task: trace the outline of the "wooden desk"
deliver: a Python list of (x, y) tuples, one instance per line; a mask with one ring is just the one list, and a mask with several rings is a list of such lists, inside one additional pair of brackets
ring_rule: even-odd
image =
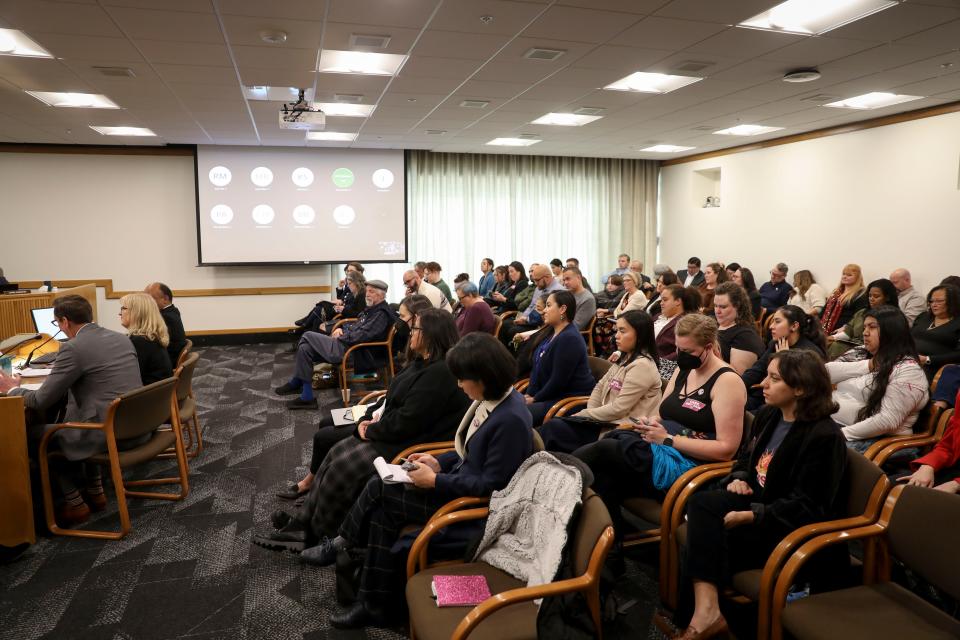
[[(61, 296), (75, 294), (86, 298), (91, 304), (93, 311), (93, 320), (97, 321), (97, 310), (96, 287), (93, 283), (49, 293), (9, 294), (0, 295), (0, 337), (6, 337), (21, 333), (31, 332), (35, 329), (31, 313), (32, 309), (53, 307), (53, 299)], [(50, 328), (41, 328), (43, 332)]]
[(0, 545), (11, 547), (27, 542), (32, 544), (36, 542), (33, 515), (33, 511), (23, 397), (0, 397)]

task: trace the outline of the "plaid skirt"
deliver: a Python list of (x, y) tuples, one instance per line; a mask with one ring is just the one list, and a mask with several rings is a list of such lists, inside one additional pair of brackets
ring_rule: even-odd
[(318, 538), (335, 536), (347, 513), (371, 476), (375, 474), (373, 462), (379, 455), (370, 442), (351, 437), (335, 444), (320, 464), (310, 490), (296, 518), (308, 526), (312, 534)]

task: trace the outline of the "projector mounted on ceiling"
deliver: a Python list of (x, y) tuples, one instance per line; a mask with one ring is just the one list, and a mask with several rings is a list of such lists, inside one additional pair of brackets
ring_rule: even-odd
[(298, 102), (291, 104), (283, 104), (279, 112), (279, 125), (281, 129), (306, 130), (310, 131), (323, 130), (325, 126), (325, 116), (322, 110), (313, 106), (304, 99), (305, 90), (300, 88)]

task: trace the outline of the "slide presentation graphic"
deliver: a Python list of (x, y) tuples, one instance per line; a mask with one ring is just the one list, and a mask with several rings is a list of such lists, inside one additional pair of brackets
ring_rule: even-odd
[(313, 263), (359, 261), (406, 261), (406, 197), (404, 179), (404, 156), (402, 150), (198, 146), (197, 171), (199, 262), (204, 265)]

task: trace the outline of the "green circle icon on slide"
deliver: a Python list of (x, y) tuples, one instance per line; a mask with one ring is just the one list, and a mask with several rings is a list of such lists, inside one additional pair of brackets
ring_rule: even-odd
[(346, 188), (351, 187), (354, 182), (354, 174), (349, 168), (337, 168), (332, 175), (332, 179), (336, 187), (341, 188)]

